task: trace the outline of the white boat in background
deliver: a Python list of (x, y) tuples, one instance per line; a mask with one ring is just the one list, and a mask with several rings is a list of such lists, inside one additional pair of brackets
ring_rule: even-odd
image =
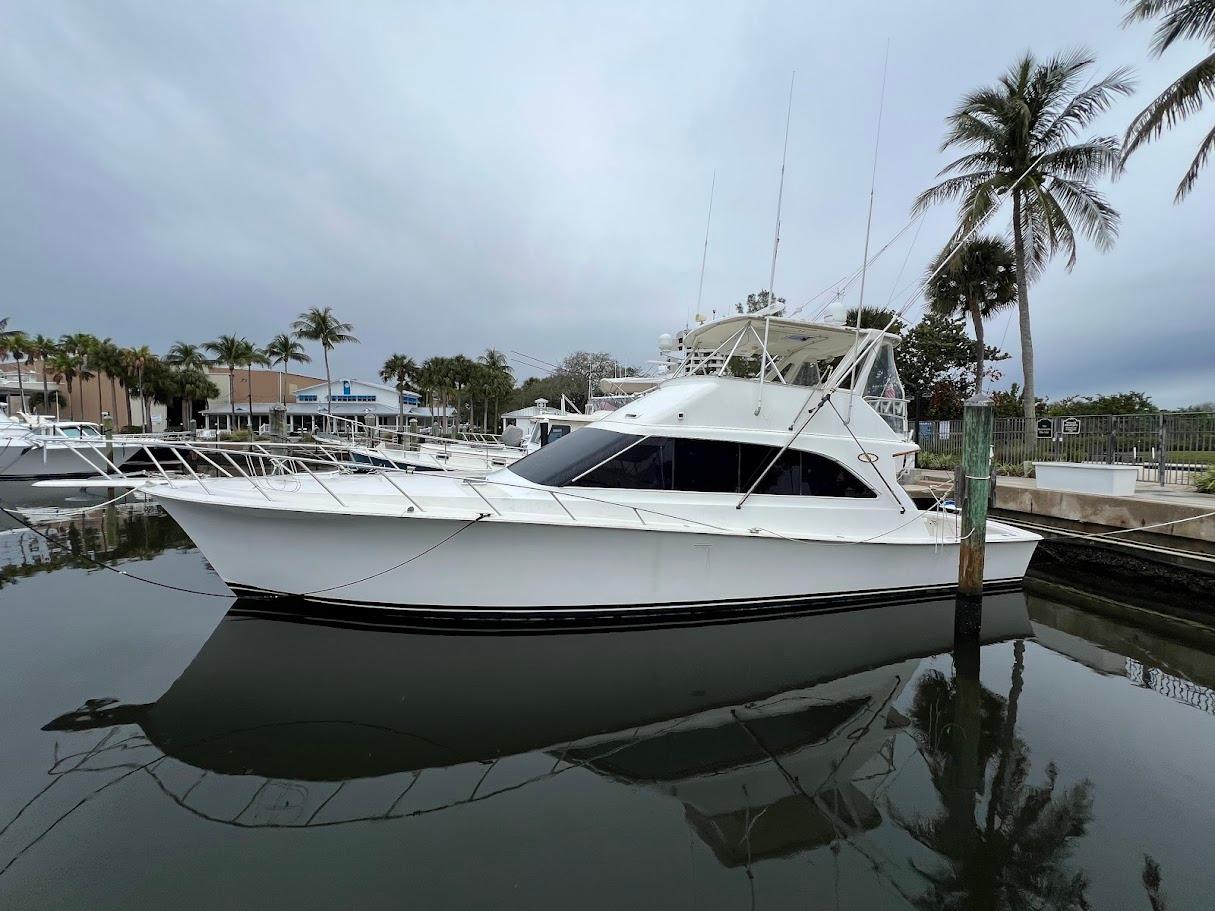
[[(502, 616), (529, 614), (583, 616), (753, 609), (877, 601), (952, 592), (956, 587), (960, 527), (956, 514), (919, 510), (897, 481), (917, 450), (906, 438), (905, 409), (873, 406), (874, 399), (903, 399), (894, 359), (896, 335), (752, 314), (723, 318), (687, 332), (683, 346), (705, 356), (687, 359), (671, 378), (629, 404), (483, 478), (389, 472), (316, 474), (156, 482), (145, 488), (185, 529), (229, 587), (240, 593), (293, 596), (331, 604), (367, 604), (422, 614)], [(985, 582), (990, 587), (1019, 584), (1040, 537), (998, 522), (988, 522)], [(751, 379), (730, 375), (741, 364), (759, 365)], [(519, 574), (520, 567), (548, 567), (544, 573)]]
[(12, 417), (0, 406), (0, 479), (82, 478), (111, 475), (145, 446), (148, 441), (123, 438), (107, 439), (99, 425), (87, 422), (53, 420), (48, 417), (24, 415)]
[(436, 439), (424, 439), (413, 448), (387, 441), (372, 445), (344, 444), (352, 463), (374, 467), (426, 472), (447, 472), (483, 476), (508, 466), (549, 443), (606, 417), (610, 411), (597, 411), (590, 414), (574, 412), (557, 412), (532, 417), (528, 436), (519, 438), (517, 444), (504, 441), (488, 442)]

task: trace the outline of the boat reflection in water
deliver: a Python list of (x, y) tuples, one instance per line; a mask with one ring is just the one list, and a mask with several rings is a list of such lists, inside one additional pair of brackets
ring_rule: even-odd
[[(138, 705), (97, 698), (45, 725), (55, 732), (104, 731), (105, 742), (59, 742), (55, 772), (138, 770), (154, 777), (168, 797), (199, 817), (244, 827), (336, 826), (362, 820), (417, 816), (483, 801), (577, 771), (678, 799), (690, 826), (724, 866), (735, 866), (824, 845), (842, 834), (865, 831), (882, 820), (874, 789), (893, 768), (892, 741), (906, 720), (891, 708), (924, 657), (951, 650), (954, 639), (954, 601), (940, 601), (733, 624), (638, 631), (518, 636), (422, 633), (301, 623), (247, 612), (258, 602), (238, 602), (178, 679), (155, 703)], [(981, 640), (989, 642), (1031, 635), (1023, 594), (1009, 593), (985, 598)]]

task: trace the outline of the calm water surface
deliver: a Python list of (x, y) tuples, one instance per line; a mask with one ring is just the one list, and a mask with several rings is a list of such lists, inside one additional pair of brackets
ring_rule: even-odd
[[(46, 510), (32, 514), (54, 545), (22, 529), (0, 532), (0, 908), (60, 908), (1069, 908), (1211, 908), (1215, 876), (1210, 841), (1215, 807), (1215, 637), (1192, 627), (1131, 625), (1029, 593), (987, 598), (979, 640), (955, 647), (953, 603), (937, 602), (703, 627), (547, 635), (461, 635), (301, 622), (259, 614), (259, 603), (173, 592), (90, 567), (81, 553), (179, 587), (223, 593), (223, 587), (174, 524), (154, 510), (136, 506), (80, 517)], [(34, 507), (82, 507), (58, 494)]]

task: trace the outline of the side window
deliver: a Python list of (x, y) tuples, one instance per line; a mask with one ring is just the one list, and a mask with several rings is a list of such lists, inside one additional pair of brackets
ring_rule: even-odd
[(674, 489), (684, 491), (707, 492), (731, 492), (736, 490), (738, 482), (739, 445), (734, 442), (677, 438), (673, 441), (675, 454), (675, 466)]
[(573, 482), (573, 486), (604, 488), (618, 488), (640, 490), (670, 490), (672, 484), (673, 452), (673, 440), (661, 438), (647, 438), (620, 453)]
[[(788, 448), (755, 486), (754, 494), (797, 496), (866, 498), (876, 497), (876, 493), (842, 465), (827, 457)], [(747, 490), (776, 454), (776, 450), (770, 447), (747, 444), (741, 444), (742, 482), (741, 490)]]

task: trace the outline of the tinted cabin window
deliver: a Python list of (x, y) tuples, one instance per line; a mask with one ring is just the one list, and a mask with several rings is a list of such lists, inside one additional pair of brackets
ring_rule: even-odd
[(607, 488), (654, 490), (672, 490), (674, 441), (668, 439), (653, 437), (641, 441), (574, 481), (575, 486)]
[(774, 447), (725, 441), (649, 437), (622, 451), (605, 451), (600, 464), (589, 464), (581, 476), (573, 475), (567, 482), (576, 486), (600, 488), (738, 493), (748, 490), (757, 477), (764, 475), (753, 492), (768, 495), (870, 498), (877, 495), (845, 467), (824, 456), (789, 449), (770, 467), (779, 450)]
[(640, 439), (637, 435), (620, 434), (595, 428), (587, 428), (576, 433), (568, 434), (515, 462), (509, 467), (512, 472), (535, 483), (550, 486), (563, 486)]
[(673, 440), (675, 451), (675, 468), (674, 489), (684, 491), (717, 492), (730, 492), (737, 489), (738, 477), (739, 444), (734, 442), (677, 438)]

